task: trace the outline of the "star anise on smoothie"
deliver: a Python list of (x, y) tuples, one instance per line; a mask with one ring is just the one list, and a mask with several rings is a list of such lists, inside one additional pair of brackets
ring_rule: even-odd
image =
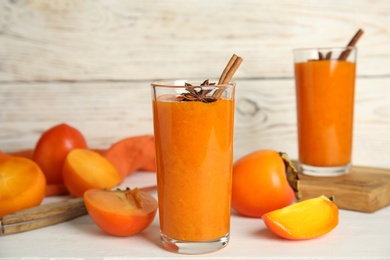
[(212, 86), (216, 84), (214, 83), (210, 83), (208, 79), (207, 79), (199, 86), (194, 86), (188, 83), (185, 83), (185, 87), (188, 92), (184, 93), (181, 94), (183, 98), (182, 102), (183, 101), (200, 101), (206, 103), (214, 102), (218, 99), (211, 95), (210, 95), (213, 90), (214, 89), (205, 89), (202, 87)]

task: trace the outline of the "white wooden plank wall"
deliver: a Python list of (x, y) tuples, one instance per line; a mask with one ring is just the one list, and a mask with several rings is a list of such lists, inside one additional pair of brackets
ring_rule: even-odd
[(295, 99), (292, 58), (292, 48), (304, 47), (344, 46), (360, 27), (366, 32), (359, 42), (355, 119), (354, 152), (353, 160), (355, 164), (390, 168), (390, 53), (390, 0), (346, 0), (306, 1), (270, 0), (189, 1), (171, 0), (167, 1), (101, 0), (0, 0), (0, 150), (9, 151), (32, 147), (44, 129), (64, 121), (82, 130), (91, 147), (103, 148), (122, 138), (133, 135), (152, 133), (152, 120), (149, 83), (155, 79), (168, 78), (217, 78), (233, 52), (245, 59), (236, 75), (237, 89), (235, 140), (235, 158), (257, 149), (269, 148), (286, 151), (293, 158), (297, 157)]

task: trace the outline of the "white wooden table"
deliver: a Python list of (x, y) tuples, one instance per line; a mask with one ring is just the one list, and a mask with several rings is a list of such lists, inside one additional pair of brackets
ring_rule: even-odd
[[(341, 210), (338, 228), (319, 238), (303, 241), (292, 241), (281, 239), (269, 232), (261, 219), (247, 218), (232, 214), (231, 223), (231, 240), (227, 247), (217, 252), (196, 256), (189, 256), (177, 254), (166, 251), (160, 247), (159, 236), (158, 215), (152, 225), (141, 233), (131, 237), (117, 237), (109, 236), (99, 229), (87, 215), (61, 224), (22, 233), (8, 235), (0, 234), (0, 259), (7, 259), (112, 259), (234, 259), (348, 259), (390, 259), (390, 206), (371, 214)], [(127, 178), (121, 187), (140, 187), (155, 184), (155, 174), (146, 172), (137, 172)], [(52, 198), (45, 199), (44, 203), (56, 201), (67, 198)]]

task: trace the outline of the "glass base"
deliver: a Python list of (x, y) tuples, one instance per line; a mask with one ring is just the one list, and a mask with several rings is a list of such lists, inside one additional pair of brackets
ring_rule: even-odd
[(300, 170), (303, 174), (312, 176), (327, 177), (331, 177), (344, 175), (350, 173), (351, 169), (351, 164), (349, 164), (341, 166), (333, 166), (329, 167), (323, 166), (313, 166), (300, 163), (299, 164)]
[(176, 253), (183, 254), (187, 254), (191, 255), (208, 253), (216, 251), (223, 248), (228, 244), (229, 240), (229, 234), (217, 239), (209, 241), (185, 241), (173, 239), (161, 232), (160, 235), (163, 248), (169, 251)]

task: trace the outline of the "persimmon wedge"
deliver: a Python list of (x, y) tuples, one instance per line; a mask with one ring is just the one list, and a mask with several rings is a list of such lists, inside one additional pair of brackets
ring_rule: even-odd
[(107, 233), (114, 236), (130, 236), (140, 232), (148, 227), (153, 221), (155, 217), (158, 205), (157, 200), (150, 194), (137, 188), (132, 190), (117, 190), (111, 191), (95, 189), (88, 190), (84, 194), (84, 200), (88, 213), (97, 226)]
[(129, 175), (136, 171), (141, 169), (144, 170), (155, 171), (155, 163), (154, 140), (154, 136), (148, 135), (143, 135), (139, 136), (135, 136), (122, 139), (115, 143), (106, 151), (104, 153), (105, 158), (112, 163), (117, 170), (120, 176), (122, 181)]
[(9, 156), (0, 157), (0, 219), (5, 215), (31, 207), (40, 205), (45, 196), (46, 182), (45, 176), (37, 164), (33, 161), (29, 159), (15, 156)]
[(68, 153), (62, 170), (63, 180), (66, 187), (71, 195), (75, 197), (82, 197), (85, 191), (95, 188), (102, 189), (110, 189), (119, 184), (120, 182), (120, 177), (117, 171), (110, 162), (97, 152), (87, 149), (74, 149)]
[(338, 219), (339, 213), (338, 208), (332, 200), (325, 196), (318, 196), (320, 197), (305, 200), (289, 206), (264, 214), (262, 217), (268, 229), (277, 235), (283, 238), (293, 240), (298, 240), (311, 239), (326, 234), (335, 228), (338, 224)]

